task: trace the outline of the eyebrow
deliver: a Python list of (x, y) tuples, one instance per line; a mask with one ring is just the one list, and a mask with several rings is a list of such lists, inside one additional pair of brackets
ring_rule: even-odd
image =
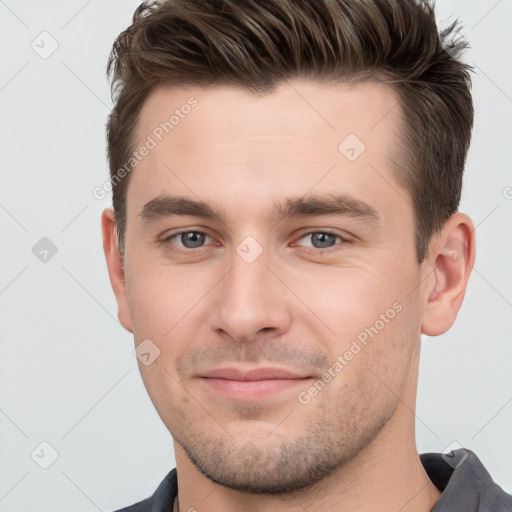
[[(380, 221), (378, 213), (372, 206), (352, 196), (345, 194), (319, 194), (302, 197), (288, 198), (281, 202), (274, 203), (270, 220), (277, 221), (295, 217), (332, 216), (346, 216), (359, 218), (378, 225)], [(144, 224), (175, 216), (192, 216), (204, 219), (212, 219), (216, 218), (224, 222), (227, 216), (223, 210), (212, 206), (205, 202), (188, 198), (166, 194), (158, 196), (145, 204), (139, 214)]]

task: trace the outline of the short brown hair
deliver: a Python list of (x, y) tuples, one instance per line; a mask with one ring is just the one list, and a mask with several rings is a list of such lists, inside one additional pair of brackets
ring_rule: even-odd
[(126, 221), (126, 195), (130, 174), (125, 172), (121, 181), (117, 172), (128, 162), (133, 149), (137, 119), (146, 98), (157, 85), (183, 87), (216, 84), (238, 86), (255, 93), (268, 93), (288, 78), (299, 77), (357, 84), (371, 80), (391, 84), (400, 99), (402, 118), (400, 149), (394, 168), (398, 181), (410, 192), (415, 218), (415, 240), (418, 264), (426, 258), (431, 237), (459, 207), (463, 173), (473, 125), (470, 66), (460, 61), (461, 52), (468, 46), (463, 38), (457, 38), (460, 28), (457, 20), (439, 34), (432, 2), (410, 0), (163, 0), (140, 5), (135, 11), (132, 24), (116, 38), (108, 60), (107, 75), (112, 78), (113, 109), (107, 123), (108, 154), (115, 216), (120, 250), (123, 256)]

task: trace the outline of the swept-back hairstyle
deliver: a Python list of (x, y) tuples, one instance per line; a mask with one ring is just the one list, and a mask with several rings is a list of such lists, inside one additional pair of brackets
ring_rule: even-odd
[(414, 0), (164, 0), (143, 3), (135, 11), (132, 24), (117, 37), (108, 60), (107, 74), (111, 79), (114, 106), (107, 123), (107, 147), (119, 248), (123, 256), (126, 225), (126, 196), (130, 173), (119, 174), (134, 150), (134, 138), (138, 117), (145, 100), (154, 88), (161, 85), (176, 87), (219, 85), (234, 85), (259, 94), (270, 93), (285, 80), (302, 77), (335, 83), (361, 83), (372, 80), (392, 85), (397, 94), (401, 111), (400, 150), (393, 162), (398, 182), (409, 191), (415, 216), (415, 240), (418, 264), (426, 258), (431, 237), (459, 207), (465, 161), (470, 142), (474, 115), (469, 71), (473, 69), (459, 59), (467, 44), (459, 35), (460, 27), (457, 20), (440, 33), (437, 27), (433, 3)]

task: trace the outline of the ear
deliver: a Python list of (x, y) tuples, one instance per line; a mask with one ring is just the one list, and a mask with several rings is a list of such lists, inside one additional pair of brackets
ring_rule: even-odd
[(431, 336), (439, 335), (450, 329), (454, 322), (463, 301), (469, 277), (473, 267), (475, 258), (475, 243), (474, 226), (471, 220), (467, 215), (457, 212), (452, 215), (445, 225), (440, 235), (436, 236), (431, 245), (429, 253), (427, 266), (434, 277), (426, 281), (428, 286), (425, 291), (426, 304), (424, 310), (421, 333)]
[(103, 240), (103, 247), (106, 259), (111, 285), (115, 295), (118, 307), (118, 317), (121, 324), (128, 332), (133, 332), (131, 322), (131, 318), (129, 312), (123, 263), (118, 246), (118, 239), (116, 226), (114, 218), (114, 213), (111, 208), (107, 208), (102, 213), (101, 219)]

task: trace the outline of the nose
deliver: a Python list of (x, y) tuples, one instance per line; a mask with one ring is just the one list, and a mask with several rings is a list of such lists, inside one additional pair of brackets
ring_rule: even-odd
[(255, 261), (249, 262), (234, 250), (231, 259), (231, 268), (216, 288), (216, 292), (213, 297), (214, 305), (210, 312), (209, 325), (211, 329), (238, 342), (251, 342), (263, 333), (267, 335), (272, 332), (275, 337), (281, 335), (289, 329), (293, 315), (293, 293), (285, 286), (286, 279), (279, 275), (279, 265), (272, 261), (265, 249)]

